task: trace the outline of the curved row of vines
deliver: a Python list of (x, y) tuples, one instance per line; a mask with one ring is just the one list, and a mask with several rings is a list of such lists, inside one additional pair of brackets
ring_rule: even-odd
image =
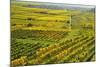
[(11, 64), (15, 66), (18, 65), (24, 65), (39, 64), (46, 64), (63, 63), (72, 62), (76, 62), (91, 61), (89, 60), (94, 61), (95, 57), (94, 58), (95, 50), (95, 44), (94, 46), (95, 40), (93, 36), (79, 35), (81, 36), (77, 36), (72, 39), (66, 39), (66, 41), (63, 41), (63, 42), (52, 45), (50, 45), (46, 47), (41, 47), (41, 44), (39, 43), (34, 43), (34, 45), (30, 44), (26, 43), (28, 44), (23, 44), (19, 43), (15, 46), (16, 47), (11, 49), (13, 50), (14, 49), (19, 47), (21, 49), (17, 49), (14, 51), (16, 52), (11, 54), (13, 54), (11, 59), (12, 59), (11, 63), (13, 63)]

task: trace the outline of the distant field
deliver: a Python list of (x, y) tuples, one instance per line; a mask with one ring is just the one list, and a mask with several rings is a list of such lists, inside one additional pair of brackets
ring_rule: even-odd
[(28, 65), (47, 64), (65, 63), (80, 62), (95, 61), (95, 14), (93, 10), (93, 8), (87, 8), (73, 9), (55, 8), (54, 10), (54, 6), (52, 9), (50, 6), (43, 5), (42, 3), (37, 3), (21, 2), (17, 2), (13, 1), (15, 2), (11, 2), (11, 65), (12, 67), (19, 66)]

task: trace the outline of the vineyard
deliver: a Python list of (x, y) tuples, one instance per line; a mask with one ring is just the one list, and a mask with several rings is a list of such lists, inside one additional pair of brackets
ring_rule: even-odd
[[(43, 44), (42, 44), (38, 42), (30, 44), (31, 43), (25, 43), (27, 44), (21, 43), (14, 43), (14, 46), (12, 43), (12, 52), (13, 50), (12, 55), (12, 64), (17, 65), (23, 65), (38, 64), (45, 64), (60, 63), (76, 62), (95, 61), (92, 59), (96, 59), (93, 57), (95, 53), (94, 48), (95, 50), (95, 44), (94, 46), (95, 40), (93, 36), (88, 36), (90, 37), (82, 35), (80, 36), (78, 36), (72, 39), (63, 41), (64, 42), (56, 43), (58, 44), (49, 45), (46, 47), (42, 47)], [(20, 58), (20, 56), (25, 56), (25, 58), (23, 59)], [(24, 61), (24, 63), (22, 63), (20, 62)]]
[(95, 61), (95, 22), (94, 18), (95, 18), (93, 10), (88, 10), (85, 8), (84, 7), (84, 12), (82, 8), (75, 10), (62, 8), (60, 9), (59, 7), (55, 7), (55, 9), (48, 5), (49, 6), (44, 5), (40, 3), (34, 3), (22, 2), (18, 2), (12, 1), (11, 6), (11, 65), (12, 67), (21, 66), (33, 65), (44, 64), (54, 64), (65, 63), (82, 62)]

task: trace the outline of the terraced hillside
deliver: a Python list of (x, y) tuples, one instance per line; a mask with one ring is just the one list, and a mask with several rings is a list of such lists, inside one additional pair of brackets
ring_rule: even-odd
[[(54, 6), (53, 8), (49, 8), (50, 6), (43, 5), (43, 3), (37, 3), (31, 2), (33, 3), (27, 2), (18, 2), (12, 1), (11, 4), (11, 65), (12, 67), (28, 65), (47, 64), (65, 63), (80, 62), (95, 61), (95, 15), (93, 10), (91, 10), (95, 8), (81, 8), (75, 9), (76, 7), (71, 7), (67, 9), (66, 7), (60, 8), (62, 7), (58, 8), (58, 7), (54, 9)], [(52, 5), (54, 5), (53, 3)], [(71, 8), (75, 8), (73, 9)], [(42, 7), (39, 7), (40, 6)]]

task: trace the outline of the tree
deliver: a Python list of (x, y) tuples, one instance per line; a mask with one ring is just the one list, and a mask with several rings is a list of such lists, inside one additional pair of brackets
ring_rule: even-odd
[(26, 27), (30, 27), (34, 26), (30, 23), (26, 25), (28, 26)]

